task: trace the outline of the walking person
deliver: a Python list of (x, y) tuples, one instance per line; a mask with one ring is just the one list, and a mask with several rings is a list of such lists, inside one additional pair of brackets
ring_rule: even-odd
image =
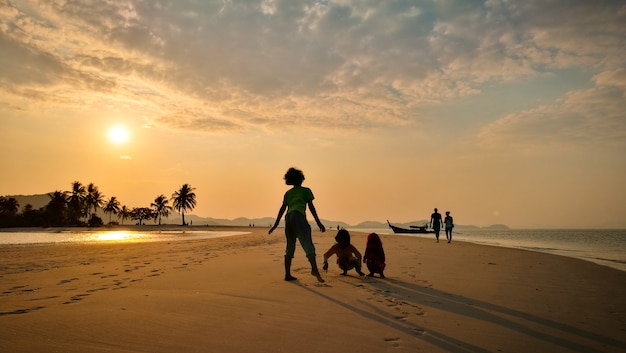
[(306, 208), (308, 207), (316, 222), (321, 232), (325, 232), (325, 227), (320, 221), (313, 203), (314, 196), (311, 189), (301, 186), (305, 178), (301, 170), (290, 168), (284, 176), (285, 184), (294, 186), (284, 194), (283, 202), (279, 210), (275, 224), (269, 229), (269, 235), (277, 228), (283, 215), (286, 210), (285, 221), (286, 251), (284, 257), (285, 277), (285, 281), (292, 281), (298, 279), (292, 276), (290, 270), (295, 251), (296, 239), (298, 239), (311, 265), (311, 274), (316, 277), (319, 282), (325, 282), (321, 276), (316, 263), (316, 255), (311, 233), (311, 227), (306, 218)]
[(435, 231), (436, 241), (439, 242), (440, 228), (441, 230), (442, 222), (442, 217), (437, 208), (434, 208), (434, 212), (431, 216), (430, 225), (431, 228)]
[(446, 211), (445, 213), (446, 215), (444, 219), (445, 230), (446, 236), (448, 243), (450, 243), (452, 239), (452, 230), (454, 226), (453, 222), (453, 218), (454, 217), (450, 216), (450, 211)]

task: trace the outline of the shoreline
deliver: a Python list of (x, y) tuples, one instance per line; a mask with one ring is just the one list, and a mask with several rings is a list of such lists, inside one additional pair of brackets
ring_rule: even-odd
[[(213, 228), (219, 229), (230, 228), (247, 228), (242, 226), (218, 225), (188, 225), (184, 226), (180, 225), (173, 225), (170, 224), (166, 225), (117, 225), (98, 227), (83, 227), (79, 226), (73, 227), (69, 226), (57, 227), (16, 227), (0, 228), (0, 233), (7, 232), (46, 232), (55, 233), (69, 231), (108, 231), (117, 230), (140, 231), (153, 231), (179, 229), (180, 230), (209, 230)], [(255, 228), (265, 228), (263, 227), (249, 227), (250, 229)]]
[[(186, 226), (168, 224), (164, 225), (118, 225), (99, 227), (29, 227), (0, 228), (0, 236), (4, 233), (48, 233), (52, 234), (59, 233), (80, 233), (117, 232), (126, 231), (139, 234), (143, 232), (147, 234), (166, 232), (209, 232), (252, 232), (258, 230), (269, 229), (269, 227), (257, 226), (205, 225), (191, 225)], [(626, 272), (626, 259), (623, 254), (615, 255), (590, 251), (588, 247), (580, 247), (572, 248), (564, 244), (555, 248), (553, 243), (509, 244), (501, 238), (483, 238), (481, 231), (475, 231), (478, 238), (463, 236), (469, 233), (461, 233), (455, 237), (455, 242), (459, 242), (513, 249), (518, 249), (579, 259)], [(54, 245), (77, 242), (104, 242), (115, 241), (114, 239), (92, 240), (45, 241), (30, 243), (18, 243), (12, 242), (0, 243), (0, 247), (7, 246), (41, 246)], [(418, 235), (385, 233), (378, 229), (349, 229), (350, 232), (368, 233), (374, 231), (388, 236), (413, 237), (424, 239), (431, 239), (435, 235)], [(170, 237), (159, 239), (123, 239), (124, 242), (135, 241), (139, 242), (162, 241), (182, 241), (187, 239), (177, 239)], [(611, 230), (599, 229), (590, 231), (613, 231)], [(570, 231), (568, 230), (548, 230), (552, 231)], [(515, 230), (507, 230), (507, 232), (515, 232)], [(330, 228), (328, 232), (334, 232)], [(585, 230), (572, 230), (576, 231), (587, 231)], [(222, 236), (232, 236), (228, 234)]]

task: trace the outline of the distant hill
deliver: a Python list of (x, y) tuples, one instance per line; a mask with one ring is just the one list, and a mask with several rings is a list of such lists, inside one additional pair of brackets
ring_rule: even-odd
[[(272, 217), (253, 218), (239, 217), (231, 220), (220, 218), (202, 217), (192, 214), (186, 214), (185, 217), (186, 222), (196, 225), (212, 225), (235, 226), (240, 226), (271, 227), (276, 220)], [(322, 223), (329, 229), (336, 229), (339, 227), (350, 229), (377, 229), (388, 228), (387, 222), (369, 221), (365, 221), (355, 225), (351, 225), (345, 222), (322, 219)], [(51, 198), (46, 194), (41, 194), (37, 195), (6, 195), (6, 197), (13, 197), (19, 202), (19, 212), (22, 212), (25, 205), (30, 204), (34, 209), (38, 209), (47, 205)], [(497, 230), (505, 230), (510, 228), (502, 224), (497, 224), (485, 227), (480, 227), (469, 225), (455, 225), (455, 229), (460, 230), (482, 229)], [(179, 214), (175, 212), (169, 217), (162, 220), (162, 224), (181, 224), (182, 220)], [(407, 228), (413, 225), (420, 225), (428, 224), (429, 220), (419, 220), (411, 222), (397, 223), (392, 221), (391, 223), (396, 226)], [(101, 208), (97, 213), (105, 222), (108, 222), (108, 215), (105, 215)], [(282, 226), (284, 221), (280, 221)], [(127, 223), (132, 221), (126, 220)], [(116, 220), (114, 216), (112, 219)]]
[(510, 229), (509, 227), (503, 224), (495, 224), (490, 226), (484, 227), (482, 227), (482, 229), (499, 230), (506, 230)]
[(386, 223), (384, 223), (373, 221), (365, 221), (354, 226), (353, 228), (383, 228), (388, 227)]
[(38, 195), (8, 195), (5, 197), (12, 197), (16, 199), (19, 205), (19, 212), (21, 212), (28, 203), (36, 210), (47, 205), (51, 201), (50, 197), (46, 194), (40, 194)]

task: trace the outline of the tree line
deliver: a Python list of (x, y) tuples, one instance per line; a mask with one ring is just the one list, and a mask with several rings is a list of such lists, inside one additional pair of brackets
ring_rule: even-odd
[(188, 184), (183, 184), (180, 189), (175, 191), (170, 198), (162, 194), (156, 197), (149, 207), (140, 207), (130, 208), (120, 203), (115, 195), (107, 199), (92, 182), (86, 186), (78, 181), (73, 181), (70, 191), (55, 191), (48, 194), (50, 200), (48, 204), (38, 209), (34, 209), (32, 205), (27, 203), (19, 213), (19, 202), (14, 197), (0, 196), (0, 227), (67, 226), (82, 226), (95, 227), (104, 225), (103, 220), (96, 215), (99, 208), (109, 217), (107, 224), (120, 224), (112, 219), (114, 215), (123, 224), (126, 219), (135, 220), (140, 225), (144, 224), (144, 221), (152, 219), (160, 225), (163, 217), (167, 218), (174, 209), (182, 214), (182, 225), (186, 225), (185, 220), (185, 212), (193, 209), (196, 205), (196, 196), (192, 187)]

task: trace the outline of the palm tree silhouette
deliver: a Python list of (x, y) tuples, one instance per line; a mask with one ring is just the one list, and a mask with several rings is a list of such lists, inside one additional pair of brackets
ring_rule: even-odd
[(86, 216), (89, 217), (91, 208), (92, 206), (94, 210), (95, 215), (98, 207), (102, 207), (104, 200), (104, 196), (93, 183), (89, 183), (87, 190), (87, 193), (85, 202), (86, 204)]
[(131, 218), (131, 208), (130, 210), (126, 205), (122, 206), (118, 212), (118, 218), (121, 218), (122, 222), (121, 224), (123, 225), (124, 224), (124, 220), (127, 219)]
[(117, 215), (120, 211), (120, 204), (118, 200), (117, 200), (115, 196), (112, 196), (103, 208), (103, 210), (105, 214), (109, 214), (109, 225), (111, 222), (111, 218), (112, 214)]
[(0, 214), (2, 214), (10, 216), (15, 216), (17, 213), (19, 209), (19, 203), (16, 199), (12, 197), (8, 197), (0, 196)]
[(56, 191), (47, 195), (50, 197), (50, 202), (45, 206), (46, 214), (47, 215), (49, 224), (58, 225), (64, 224), (65, 220), (64, 214), (67, 206), (67, 197), (66, 192), (62, 191)]
[(163, 195), (159, 195), (154, 201), (155, 202), (151, 203), (151, 207), (153, 207), (155, 211), (155, 215), (158, 219), (158, 225), (161, 225), (161, 217), (167, 217), (169, 216), (172, 209), (172, 207), (168, 205), (169, 200)]
[(182, 218), (182, 226), (186, 225), (184, 216), (187, 209), (192, 210), (196, 205), (196, 196), (194, 192), (195, 188), (193, 188), (188, 184), (183, 184), (181, 188), (172, 195), (173, 206), (177, 211), (181, 212)]
[(70, 195), (68, 199), (68, 203), (70, 215), (69, 218), (70, 223), (74, 224), (79, 222), (81, 217), (81, 212), (85, 200), (86, 192), (85, 187), (78, 181), (74, 181), (72, 184), (72, 190), (70, 191)]

